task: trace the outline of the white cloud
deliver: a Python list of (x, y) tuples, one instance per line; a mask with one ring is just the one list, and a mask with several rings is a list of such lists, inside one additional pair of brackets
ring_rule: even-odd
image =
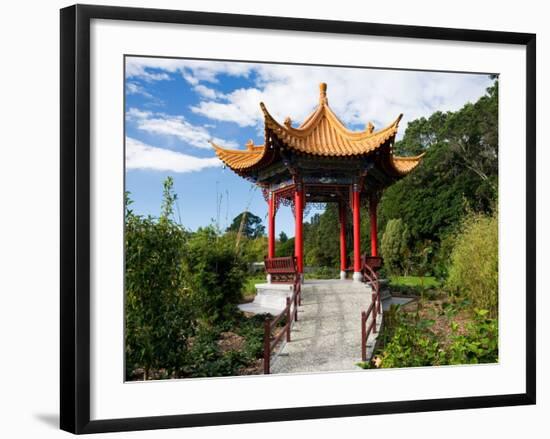
[[(233, 122), (242, 127), (256, 126), (261, 129), (262, 117), (258, 102), (263, 101), (271, 113), (280, 121), (289, 116), (297, 125), (315, 108), (318, 101), (318, 84), (325, 81), (328, 85), (329, 104), (345, 124), (361, 127), (372, 121), (378, 129), (392, 122), (398, 114), (404, 113), (400, 135), (404, 132), (407, 122), (423, 116), (428, 116), (435, 111), (453, 111), (459, 109), (467, 102), (472, 102), (481, 96), (492, 81), (485, 75), (350, 68), (303, 66), (271, 64), (142, 58), (129, 58), (127, 70), (129, 74), (157, 75), (163, 72), (179, 72), (204, 100), (191, 107), (192, 112), (217, 121)], [(249, 87), (237, 89), (225, 94), (204, 85), (219, 83), (220, 75), (239, 76), (253, 79)]]
[(206, 158), (202, 158), (170, 150), (149, 145), (132, 138), (126, 136), (126, 169), (145, 169), (159, 171), (167, 171), (181, 173), (200, 171), (206, 168), (213, 167), (218, 167), (222, 165), (221, 161), (216, 157)]
[(221, 62), (165, 58), (131, 57), (126, 57), (126, 78), (139, 78), (148, 81), (152, 81), (167, 80), (171, 79), (169, 73), (180, 73), (184, 79), (192, 85), (196, 85), (201, 81), (216, 83), (218, 80), (217, 76), (222, 73), (231, 76), (242, 76), (247, 77), (253, 69), (253, 65), (245, 63)]
[(148, 98), (152, 98), (153, 96), (149, 93), (140, 85), (134, 82), (127, 82), (126, 87), (127, 93), (131, 95), (132, 94), (142, 95), (143, 96)]
[(234, 62), (219, 62), (192, 60), (186, 60), (185, 65), (181, 68), (183, 76), (191, 85), (195, 85), (202, 81), (212, 83), (218, 83), (219, 81), (218, 76), (222, 74), (234, 77), (248, 77), (254, 69), (255, 64)]
[(151, 82), (152, 81), (169, 80), (171, 79), (169, 73), (175, 73), (183, 64), (183, 60), (178, 59), (160, 58), (132, 57), (127, 57), (125, 69), (126, 73), (126, 78), (131, 78), (140, 79)]
[(220, 93), (213, 89), (200, 84), (193, 87), (194, 91), (201, 95), (202, 96), (209, 99), (216, 99), (222, 96), (221, 95)]
[(262, 115), (259, 104), (263, 96), (261, 91), (253, 88), (247, 89), (239, 89), (225, 96), (225, 102), (212, 101), (212, 100), (201, 101), (198, 105), (191, 107), (191, 111), (214, 120), (233, 122), (242, 127), (257, 125), (262, 119)]
[(408, 121), (424, 116), (428, 116), (437, 110), (446, 111), (457, 110), (469, 101), (473, 102), (482, 95), (491, 82), (487, 75), (474, 75), (439, 73), (390, 71), (366, 69), (337, 68), (273, 65), (257, 65), (256, 69), (257, 77), (255, 85), (249, 88), (239, 89), (224, 95), (224, 102), (205, 100), (192, 107), (192, 111), (214, 120), (235, 122), (240, 126), (254, 126), (262, 123), (262, 115), (259, 108), (259, 102), (263, 100), (269, 111), (281, 122), (288, 116), (296, 123), (300, 123), (314, 109), (318, 101), (318, 83), (323, 82), (328, 83), (328, 97), (330, 105), (343, 122), (349, 125), (364, 126), (371, 120), (380, 129), (393, 121), (400, 113), (404, 113), (401, 135)]
[(154, 114), (150, 111), (142, 110), (140, 110), (134, 107), (131, 107), (126, 113), (126, 119), (132, 121), (140, 120), (141, 119), (145, 119), (152, 116)]
[(136, 124), (136, 127), (140, 130), (153, 134), (175, 137), (189, 145), (199, 148), (208, 149), (212, 149), (211, 141), (228, 148), (238, 148), (237, 142), (222, 139), (212, 136), (206, 127), (194, 125), (187, 121), (183, 116), (169, 115), (162, 113), (155, 113), (148, 111), (143, 111), (133, 107), (126, 112), (127, 120)]

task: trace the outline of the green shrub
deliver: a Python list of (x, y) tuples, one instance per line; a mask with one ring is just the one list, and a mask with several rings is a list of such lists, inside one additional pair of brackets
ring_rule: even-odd
[(467, 324), (467, 331), (464, 335), (456, 334), (457, 326), (456, 324), (451, 323), (451, 327), (455, 334), (449, 347), (449, 353), (448, 364), (466, 364), (489, 363), (498, 362), (498, 321), (495, 319), (487, 318), (488, 310), (482, 310), (476, 309), (474, 320)]
[(449, 263), (450, 257), (454, 247), (455, 241), (456, 236), (451, 233), (450, 234), (443, 236), (434, 254), (432, 261), (432, 266), (433, 274), (439, 279), (446, 279), (448, 276)]
[(242, 367), (246, 363), (241, 353), (236, 351), (222, 352), (217, 342), (219, 333), (213, 329), (203, 327), (198, 332), (196, 336), (194, 337), (186, 358), (186, 363), (181, 370), (184, 377), (210, 377), (236, 375), (238, 368)]
[(490, 317), (496, 317), (498, 312), (498, 216), (496, 212), (490, 216), (479, 214), (469, 214), (463, 224), (460, 232), (455, 239), (455, 245), (451, 254), (447, 286), (452, 290), (466, 296), (475, 308), (488, 309)]
[(282, 241), (277, 242), (276, 245), (275, 252), (276, 250), (276, 257), (284, 257), (293, 256), (294, 254), (295, 248), (295, 238), (293, 237), (285, 240), (284, 242)]
[(400, 219), (392, 219), (387, 222), (386, 228), (381, 241), (381, 251), (384, 258), (384, 263), (388, 271), (395, 274), (403, 272), (403, 269), (407, 267), (406, 262), (410, 255), (410, 251), (408, 247), (408, 243), (410, 235), (407, 225)]
[(183, 229), (166, 217), (156, 220), (150, 217), (145, 218), (133, 214), (131, 210), (127, 209), (126, 216), (125, 243), (126, 254), (125, 287), (126, 292), (125, 309), (126, 369), (128, 378), (135, 368), (144, 368), (146, 380), (151, 370), (163, 368), (169, 374), (176, 372), (184, 360), (186, 353), (186, 341), (193, 329), (189, 323), (192, 313), (188, 293), (184, 288), (183, 273), (181, 265), (187, 234)]
[[(182, 375), (186, 377), (206, 377), (238, 375), (242, 368), (254, 365), (263, 354), (263, 343), (265, 315), (256, 315), (250, 318), (246, 318), (241, 314), (236, 314), (233, 319), (224, 321), (219, 325), (208, 328), (203, 326), (198, 329), (196, 335), (191, 342), (185, 364), (182, 368)], [(220, 347), (219, 342), (222, 331), (231, 331), (243, 338), (243, 345), (237, 350), (228, 350), (224, 352)]]
[(340, 271), (338, 269), (331, 267), (320, 267), (315, 269), (310, 272), (305, 274), (306, 279), (338, 279)]
[(432, 366), (445, 364), (445, 355), (435, 334), (428, 329), (434, 324), (434, 320), (414, 320), (404, 319), (394, 316), (396, 327), (393, 329), (391, 338), (385, 347), (381, 357), (381, 367), (387, 368), (404, 367)]
[(230, 317), (239, 301), (245, 280), (246, 264), (243, 258), (236, 253), (233, 239), (226, 239), (218, 234), (212, 226), (198, 229), (189, 239), (186, 246), (185, 253), (182, 258), (186, 283), (190, 289), (195, 309), (199, 318), (211, 324)]
[(246, 262), (250, 263), (257, 262), (263, 262), (268, 252), (268, 242), (267, 237), (262, 236), (251, 239), (252, 238), (245, 238), (242, 244), (243, 248), (242, 250), (242, 254)]
[[(160, 218), (142, 217), (134, 214), (130, 208), (131, 202), (127, 194), (126, 201), (125, 236), (125, 287), (126, 291), (125, 310), (126, 372), (127, 379), (144, 378), (157, 378), (236, 375), (241, 367), (253, 364), (262, 351), (263, 323), (255, 319), (244, 319), (235, 306), (239, 299), (245, 278), (245, 257), (238, 251), (235, 234), (220, 235), (214, 227), (203, 228), (192, 234), (173, 221), (174, 205), (176, 198), (171, 177), (165, 180)], [(218, 343), (223, 331), (241, 332), (245, 342), (238, 350), (222, 351)]]
[(249, 362), (255, 359), (263, 356), (264, 321), (267, 315), (265, 314), (257, 314), (248, 318), (241, 316), (236, 322), (235, 326), (236, 326), (235, 330), (237, 333), (245, 338), (245, 343), (243, 353)]
[(424, 318), (419, 318), (418, 312), (404, 312), (398, 307), (393, 306), (384, 315), (384, 328), (380, 338), (384, 345), (377, 353), (378, 363), (361, 363), (357, 364), (364, 368), (380, 367), (385, 368), (489, 363), (498, 362), (498, 321), (488, 317), (488, 310), (475, 309), (472, 318), (460, 332), (459, 325), (454, 319), (459, 310), (469, 308), (469, 304), (463, 300), (463, 303), (447, 304), (442, 311), (448, 331), (433, 331), (435, 320)]

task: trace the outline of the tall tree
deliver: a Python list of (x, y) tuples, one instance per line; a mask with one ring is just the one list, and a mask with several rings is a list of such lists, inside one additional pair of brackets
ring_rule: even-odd
[[(422, 265), (426, 271), (434, 258), (438, 258), (442, 240), (454, 231), (468, 211), (490, 213), (496, 204), (498, 180), (498, 81), (497, 80), (477, 102), (467, 104), (456, 112), (435, 112), (430, 117), (422, 118), (409, 122), (403, 138), (395, 144), (395, 154), (408, 156), (426, 152), (421, 165), (413, 172), (386, 189), (379, 206), (378, 229), (384, 231), (389, 220), (400, 218), (408, 228), (413, 259), (416, 266)], [(338, 229), (339, 229), (337, 208), (329, 203), (324, 213), (313, 215), (309, 221), (304, 223), (304, 248), (307, 264), (337, 266), (339, 256)], [(362, 211), (362, 251), (369, 251), (369, 232), (367, 211)], [(351, 239), (351, 225), (348, 224), (348, 239)], [(350, 253), (353, 246), (349, 240), (347, 248)]]
[(431, 117), (419, 119), (410, 123), (402, 140), (396, 144), (396, 151), (402, 154), (415, 153), (423, 150), (427, 154), (418, 169), (386, 190), (381, 203), (379, 220), (382, 229), (388, 220), (394, 218), (402, 218), (409, 227), (413, 240), (433, 240), (438, 241), (457, 227), (468, 208), (478, 212), (489, 212), (493, 209), (497, 194), (496, 188), (498, 183), (498, 82), (487, 89), (487, 93), (474, 104), (468, 103), (461, 110), (446, 113), (436, 112)]
[(322, 214), (316, 213), (310, 219), (309, 223), (304, 223), (304, 251), (307, 264), (317, 266), (332, 266), (337, 267), (339, 258), (339, 226), (338, 207), (336, 203), (327, 203), (327, 207)]
[(127, 377), (136, 368), (144, 368), (144, 379), (148, 379), (150, 370), (165, 369), (169, 374), (178, 372), (186, 357), (187, 347), (187, 340), (192, 330), (189, 322), (193, 313), (188, 297), (184, 281), (182, 261), (185, 256), (184, 246), (188, 238), (188, 233), (171, 219), (175, 199), (170, 178), (164, 182), (164, 192), (162, 204), (162, 214), (158, 221), (151, 217), (144, 217), (134, 214), (128, 206), (132, 203), (127, 192), (126, 197), (125, 238), (125, 319), (126, 359)]
[(247, 238), (254, 239), (263, 236), (265, 233), (265, 228), (262, 223), (261, 218), (248, 211), (244, 211), (238, 215), (234, 218), (231, 224), (226, 231), (239, 233), (243, 236)]

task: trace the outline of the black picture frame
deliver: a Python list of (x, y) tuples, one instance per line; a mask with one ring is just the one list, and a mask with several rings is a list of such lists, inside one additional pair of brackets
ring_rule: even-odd
[[(60, 248), (61, 252), (60, 293), (60, 425), (61, 429), (77, 434), (152, 429), (341, 417), (535, 404), (536, 398), (536, 283), (536, 231), (536, 176), (535, 172), (536, 116), (536, 34), (352, 22), (167, 10), (81, 5), (75, 5), (60, 10), (60, 67), (61, 195)], [(119, 20), (297, 31), (455, 41), (511, 44), (526, 46), (526, 156), (527, 160), (526, 227), (526, 392), (515, 394), (438, 399), (275, 409), (217, 413), (188, 414), (120, 419), (90, 420), (90, 144), (90, 23), (91, 19)]]

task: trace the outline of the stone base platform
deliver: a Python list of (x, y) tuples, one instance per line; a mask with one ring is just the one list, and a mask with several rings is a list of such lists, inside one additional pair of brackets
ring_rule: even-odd
[(278, 314), (286, 307), (286, 298), (291, 297), (293, 290), (293, 286), (290, 284), (277, 284), (261, 283), (263, 284), (255, 284), (257, 293), (253, 302), (239, 305), (239, 309), (246, 312), (250, 312), (258, 314), (264, 313), (268, 313), (273, 315)]

